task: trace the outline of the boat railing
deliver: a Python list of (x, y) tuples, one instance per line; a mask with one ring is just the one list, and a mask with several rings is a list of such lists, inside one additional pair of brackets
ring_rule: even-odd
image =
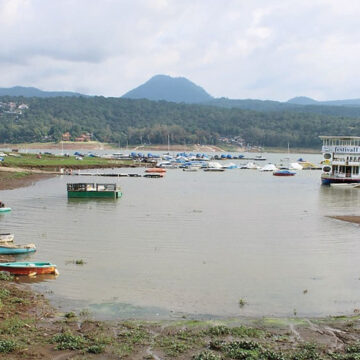
[(100, 184), (90, 183), (68, 183), (67, 186), (67, 191), (75, 191), (79, 192), (84, 191), (82, 192), (97, 191), (116, 191), (120, 190), (120, 189), (116, 183), (104, 183)]

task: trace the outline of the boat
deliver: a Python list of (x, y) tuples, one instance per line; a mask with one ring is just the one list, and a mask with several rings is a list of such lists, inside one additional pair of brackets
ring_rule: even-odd
[(143, 177), (148, 178), (160, 178), (164, 177), (164, 174), (160, 173), (147, 173), (149, 174), (144, 174)]
[(8, 242), (12, 242), (14, 239), (14, 234), (8, 233), (0, 233), (0, 243)]
[(122, 193), (120, 189), (117, 184), (113, 183), (100, 184), (90, 183), (67, 183), (67, 190), (68, 198), (111, 198), (115, 199), (121, 197)]
[(11, 274), (16, 275), (25, 275), (30, 276), (44, 274), (58, 274), (57, 270), (56, 265), (52, 264), (49, 262), (10, 262), (6, 263), (0, 263), (0, 271), (5, 271)]
[(265, 172), (272, 172), (278, 170), (278, 169), (274, 164), (270, 163), (266, 165), (260, 169), (260, 171)]
[(18, 245), (1, 243), (0, 246), (0, 255), (5, 255), (24, 254), (34, 252), (36, 251), (36, 247), (34, 244)]
[(320, 136), (320, 138), (323, 142), (322, 149), (323, 159), (324, 159), (322, 168), (321, 181), (323, 185), (342, 184), (340, 183), (347, 184), (355, 183), (360, 184), (360, 137), (350, 136)]
[(203, 170), (207, 172), (222, 172), (226, 170), (223, 168), (207, 167), (209, 168), (204, 168)]
[(275, 176), (294, 176), (296, 173), (293, 171), (288, 170), (290, 169), (280, 169), (273, 172), (274, 177)]
[(167, 171), (163, 168), (149, 168), (144, 171), (147, 173), (164, 173)]
[(0, 213), (4, 213), (12, 211), (11, 210), (11, 208), (9, 207), (0, 207)]

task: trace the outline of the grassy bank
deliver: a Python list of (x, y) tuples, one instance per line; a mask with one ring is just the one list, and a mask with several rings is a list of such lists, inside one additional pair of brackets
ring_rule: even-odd
[(0, 276), (0, 359), (75, 359), (183, 359), (206, 360), (234, 359), (291, 360), (318, 360), (322, 359), (349, 360), (360, 358), (360, 345), (357, 341), (360, 333), (358, 317), (342, 317), (317, 320), (293, 319), (234, 319), (222, 322), (185, 320), (177, 321), (147, 322), (134, 320), (114, 322), (101, 322), (93, 320), (87, 311), (60, 314), (50, 307), (42, 295), (35, 294), (25, 287), (16, 284), (16, 279)]
[(107, 159), (95, 157), (86, 157), (81, 160), (76, 160), (75, 156), (70, 157), (50, 155), (42, 155), (39, 159), (36, 154), (20, 154), (17, 156), (7, 156), (2, 163), (3, 167), (36, 169), (51, 170), (58, 170), (61, 168), (72, 168), (77, 169), (94, 168), (125, 167), (134, 166), (134, 160), (121, 160)]

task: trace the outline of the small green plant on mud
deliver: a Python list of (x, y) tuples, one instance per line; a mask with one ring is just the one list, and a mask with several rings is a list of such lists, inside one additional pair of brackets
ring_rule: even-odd
[(192, 357), (193, 360), (220, 360), (222, 359), (221, 356), (210, 351), (206, 351), (208, 350), (202, 352), (198, 354), (197, 354)]
[(12, 340), (0, 340), (0, 353), (8, 353), (12, 352), (16, 350), (18, 346), (16, 342)]
[(59, 350), (81, 350), (85, 348), (87, 344), (86, 340), (83, 336), (73, 335), (70, 331), (66, 331), (66, 332), (59, 334), (56, 335), (52, 337), (51, 342), (57, 344), (56, 349)]
[(11, 275), (6, 272), (0, 272), (0, 280), (5, 281), (12, 281), (14, 278), (15, 277)]
[(76, 314), (73, 312), (67, 312), (69, 313), (65, 313), (64, 316), (66, 319), (71, 319), (76, 318)]
[(242, 308), (248, 303), (242, 298), (240, 298), (238, 302), (240, 308)]

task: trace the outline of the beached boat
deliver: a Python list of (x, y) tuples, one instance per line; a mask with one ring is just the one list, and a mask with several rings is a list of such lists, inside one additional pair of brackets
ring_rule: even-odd
[(287, 169), (279, 169), (281, 170), (274, 171), (273, 174), (275, 176), (294, 176), (296, 173), (293, 171), (291, 171)]
[(14, 275), (28, 275), (28, 276), (44, 274), (58, 274), (58, 272), (55, 265), (48, 262), (10, 262), (8, 263), (0, 263), (0, 271), (5, 271), (10, 273)]
[(33, 244), (20, 245), (10, 244), (0, 243), (0, 253), (1, 255), (5, 255), (24, 254), (34, 252), (36, 251), (36, 246)]
[(322, 152), (324, 157), (321, 179), (323, 185), (330, 185), (336, 183), (356, 183), (360, 184), (360, 137), (350, 136), (319, 136), (323, 141)]
[(8, 242), (12, 242), (14, 239), (14, 234), (8, 233), (0, 233), (0, 243)]
[(69, 198), (118, 198), (122, 196), (122, 193), (119, 187), (114, 183), (101, 184), (89, 183), (67, 183), (67, 193)]

